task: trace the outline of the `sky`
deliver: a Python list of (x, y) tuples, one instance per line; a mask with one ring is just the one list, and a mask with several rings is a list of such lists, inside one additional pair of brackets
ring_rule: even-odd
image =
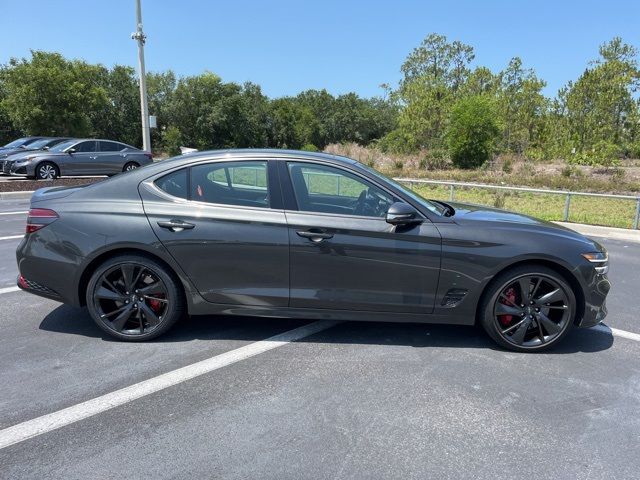
[[(326, 89), (335, 95), (353, 91), (365, 97), (382, 95), (381, 83), (397, 85), (403, 60), (429, 33), (436, 32), (471, 45), (475, 50), (474, 65), (484, 65), (496, 72), (504, 68), (511, 57), (521, 56), (525, 67), (531, 67), (548, 83), (544, 93), (553, 97), (559, 88), (582, 73), (590, 60), (597, 58), (599, 45), (617, 35), (640, 49), (640, 1), (561, 1), (503, 1), (335, 0), (230, 0), (142, 0), (144, 30), (148, 37), (145, 51), (147, 71), (172, 70), (181, 77), (211, 70), (226, 81), (258, 83), (269, 97), (292, 95), (307, 89)], [(12, 57), (28, 57), (31, 49), (61, 52), (67, 58), (80, 58), (92, 63), (137, 65), (137, 47), (130, 35), (135, 29), (135, 0), (0, 0), (0, 64)]]

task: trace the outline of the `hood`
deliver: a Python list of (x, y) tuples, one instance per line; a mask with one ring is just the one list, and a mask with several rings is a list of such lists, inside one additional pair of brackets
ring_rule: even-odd
[(563, 236), (581, 240), (587, 239), (583, 235), (569, 228), (547, 221), (530, 216), (490, 207), (480, 205), (452, 202), (446, 202), (455, 209), (454, 222), (462, 224), (481, 224), (488, 226), (517, 229), (522, 230), (545, 230), (549, 232)]
[(3, 159), (9, 156), (18, 155), (23, 153), (34, 152), (26, 148), (18, 147), (16, 148), (6, 148), (0, 149), (0, 159)]

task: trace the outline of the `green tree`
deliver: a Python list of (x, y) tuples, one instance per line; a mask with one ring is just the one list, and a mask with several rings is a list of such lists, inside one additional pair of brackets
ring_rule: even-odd
[(563, 123), (566, 149), (564, 153), (567, 157), (573, 154), (597, 155), (596, 150), (603, 152), (602, 148), (595, 149), (595, 145), (611, 144), (618, 148), (619, 152), (624, 153), (629, 151), (637, 138), (638, 132), (639, 105), (634, 95), (640, 85), (640, 74), (637, 61), (638, 51), (632, 46), (623, 43), (618, 37), (600, 46), (600, 58), (592, 63), (575, 83), (571, 82), (558, 93), (560, 108), (566, 119)]
[(447, 135), (448, 145), (452, 161), (457, 166), (461, 168), (477, 168), (491, 158), (495, 145), (500, 133), (499, 127), (496, 121), (496, 113), (493, 99), (485, 95), (465, 97), (458, 100), (452, 109)]
[[(383, 141), (382, 146), (386, 145), (392, 150), (417, 149), (423, 147), (438, 147), (442, 146), (451, 106), (460, 95), (463, 87), (470, 74), (469, 64), (474, 58), (473, 48), (458, 41), (449, 42), (444, 35), (431, 34), (408, 56), (402, 66), (403, 79), (394, 95), (401, 107), (398, 120), (398, 130)], [(410, 142), (407, 144), (398, 144), (397, 140)]]
[(11, 59), (2, 74), (4, 95), (2, 102), (2, 108), (14, 126), (26, 134), (84, 136), (94, 133), (90, 112), (105, 109), (109, 101), (108, 94), (100, 78), (104, 73), (102, 67), (90, 65), (78, 60), (68, 61), (59, 54), (33, 50), (31, 59)]
[(532, 69), (523, 69), (521, 58), (515, 57), (509, 63), (506, 69), (499, 73), (499, 87), (497, 93), (498, 113), (503, 127), (503, 150), (522, 154), (527, 148), (538, 140), (540, 131), (542, 127), (542, 120), (547, 108), (547, 100), (541, 92), (547, 84), (538, 78)]

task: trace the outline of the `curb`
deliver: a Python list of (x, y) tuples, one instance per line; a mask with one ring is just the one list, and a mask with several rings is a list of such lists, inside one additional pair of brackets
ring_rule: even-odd
[(30, 199), (34, 191), (19, 191), (15, 192), (0, 192), (0, 200), (17, 199)]
[(573, 223), (563, 222), (552, 222), (573, 230), (586, 236), (592, 236), (610, 239), (627, 241), (640, 242), (640, 230), (626, 229), (622, 228), (599, 226)]

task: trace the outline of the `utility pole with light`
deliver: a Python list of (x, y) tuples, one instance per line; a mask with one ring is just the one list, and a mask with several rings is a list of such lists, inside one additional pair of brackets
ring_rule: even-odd
[(141, 0), (136, 0), (136, 9), (137, 23), (136, 32), (131, 35), (131, 38), (137, 41), (138, 45), (139, 77), (142, 126), (143, 150), (151, 152), (150, 129), (146, 85), (146, 77), (144, 55), (144, 45), (146, 40), (146, 36), (143, 32), (141, 5)]

